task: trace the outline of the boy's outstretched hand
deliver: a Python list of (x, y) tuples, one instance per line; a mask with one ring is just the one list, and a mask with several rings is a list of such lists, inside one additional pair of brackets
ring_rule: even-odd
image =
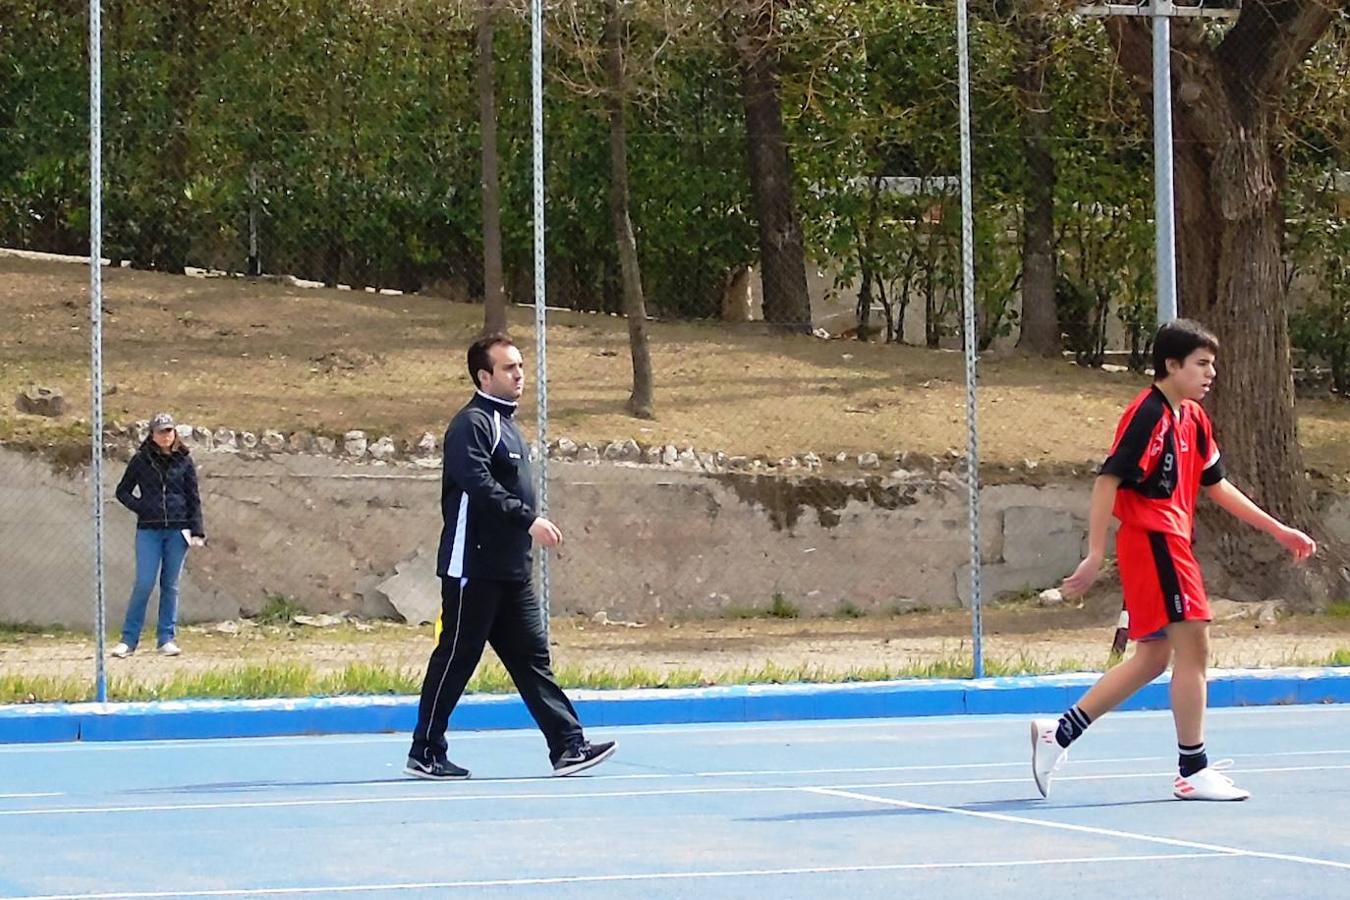
[(1315, 542), (1311, 537), (1299, 530), (1285, 526), (1275, 536), (1281, 545), (1292, 554), (1296, 561), (1301, 562), (1315, 554), (1317, 547)]
[(1076, 597), (1085, 593), (1097, 579), (1103, 563), (1102, 559), (1090, 555), (1081, 562), (1072, 574), (1063, 580), (1060, 590), (1068, 597)]

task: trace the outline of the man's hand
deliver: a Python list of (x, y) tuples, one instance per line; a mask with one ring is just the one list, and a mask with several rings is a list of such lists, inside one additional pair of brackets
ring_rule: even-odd
[(529, 528), (529, 533), (535, 542), (544, 547), (551, 548), (559, 546), (562, 542), (562, 533), (551, 521), (542, 517), (537, 517)]
[(1101, 557), (1089, 555), (1079, 565), (1072, 574), (1063, 580), (1061, 589), (1065, 596), (1070, 598), (1080, 596), (1086, 592), (1096, 580), (1100, 572), (1103, 562)]
[(1317, 550), (1315, 541), (1305, 533), (1283, 525), (1281, 530), (1275, 534), (1277, 541), (1292, 554), (1296, 561), (1301, 562), (1312, 556)]

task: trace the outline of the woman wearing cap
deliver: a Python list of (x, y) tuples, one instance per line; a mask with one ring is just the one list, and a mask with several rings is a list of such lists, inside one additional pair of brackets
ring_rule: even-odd
[(158, 577), (160, 593), (157, 635), (158, 652), (166, 656), (177, 656), (181, 652), (174, 639), (179, 595), (179, 578), (189, 545), (199, 546), (205, 543), (196, 470), (188, 450), (178, 437), (173, 416), (159, 412), (150, 422), (150, 433), (128, 465), (116, 491), (117, 499), (138, 516), (136, 546), (136, 577), (126, 614), (121, 640), (110, 653), (119, 659), (131, 655), (138, 645), (150, 594)]

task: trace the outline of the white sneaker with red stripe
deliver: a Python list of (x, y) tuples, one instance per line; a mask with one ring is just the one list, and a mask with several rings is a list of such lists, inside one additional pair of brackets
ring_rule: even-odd
[(1177, 776), (1174, 782), (1174, 797), (1184, 800), (1217, 801), (1243, 801), (1251, 796), (1249, 792), (1236, 786), (1222, 771), (1232, 765), (1232, 760), (1223, 760), (1188, 776)]
[(1042, 797), (1047, 797), (1053, 773), (1067, 757), (1068, 749), (1060, 746), (1056, 738), (1059, 721), (1050, 719), (1038, 719), (1031, 722), (1032, 760), (1033, 777)]

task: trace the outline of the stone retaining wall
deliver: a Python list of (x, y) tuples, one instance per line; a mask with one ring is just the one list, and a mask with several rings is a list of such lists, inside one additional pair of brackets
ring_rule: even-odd
[[(551, 447), (550, 501), (567, 541), (551, 567), (554, 615), (597, 613), (633, 620), (767, 610), (776, 595), (805, 614), (871, 613), (968, 604), (969, 546), (965, 483), (940, 460), (900, 457), (915, 468), (873, 467), (875, 454), (838, 461), (805, 454), (794, 462), (728, 457), (687, 448), (645, 448), (623, 441), (588, 452), (563, 440)], [(292, 435), (228, 436), (190, 432), (201, 477), (209, 546), (191, 553), (184, 581), (182, 619), (188, 622), (257, 613), (274, 594), (312, 611), (429, 620), (439, 604), (433, 568), (439, 528), (439, 467), (434, 436), (405, 444), (349, 434), (342, 449)], [(90, 492), (85, 473), (59, 473), (32, 457), (0, 448), (0, 621), (87, 627), (92, 623)], [(1086, 473), (1041, 484), (995, 483), (982, 490), (985, 597), (1051, 587), (1074, 566), (1082, 554), (1090, 479)], [(110, 622), (120, 621), (132, 575), (134, 518), (111, 498), (122, 464), (108, 464), (108, 596)], [(1340, 497), (1327, 510), (1327, 524), (1350, 540), (1350, 500)], [(139, 435), (122, 433), (114, 452), (127, 457)], [(386, 458), (371, 447), (394, 446)]]

